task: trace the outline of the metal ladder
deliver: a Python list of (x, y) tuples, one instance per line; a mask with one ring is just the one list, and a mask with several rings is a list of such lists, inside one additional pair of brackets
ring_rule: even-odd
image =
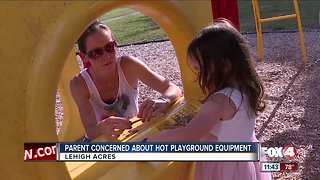
[(258, 0), (252, 0), (252, 2), (254, 13), (256, 25), (257, 38), (258, 48), (258, 56), (259, 60), (262, 60), (264, 55), (263, 52), (263, 48), (262, 29), (262, 23), (287, 19), (291, 19), (296, 18), (298, 27), (301, 45), (301, 52), (303, 59), (304, 65), (306, 62), (306, 57), (307, 59), (305, 45), (304, 40), (304, 36), (303, 34), (301, 21), (299, 8), (297, 0), (293, 0), (295, 13), (293, 14), (279, 16), (267, 18), (263, 18), (261, 19)]

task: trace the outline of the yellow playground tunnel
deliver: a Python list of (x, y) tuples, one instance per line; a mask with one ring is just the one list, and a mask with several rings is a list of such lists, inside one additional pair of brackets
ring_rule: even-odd
[[(165, 31), (173, 45), (179, 62), (185, 97), (168, 112), (160, 123), (150, 125), (133, 137), (120, 140), (127, 141), (138, 141), (149, 134), (159, 132), (162, 124), (169, 121), (173, 115), (192, 105), (193, 99), (198, 99), (201, 95), (198, 84), (194, 82), (194, 76), (185, 59), (187, 46), (196, 33), (212, 21), (212, 14), (211, 1), (141, 1), (4, 1), (0, 2), (0, 29), (1, 39), (0, 48), (1, 70), (2, 74), (0, 91), (1, 133), (4, 142), (0, 152), (2, 165), (0, 169), (1, 175), (4, 179), (148, 179), (192, 179), (192, 163), (178, 162), (124, 162), (120, 163), (92, 162), (88, 163), (38, 162), (23, 162), (23, 143), (28, 142), (71, 142), (80, 137), (83, 133), (82, 125), (79, 117), (77, 108), (72, 99), (69, 90), (69, 82), (72, 77), (79, 72), (78, 66), (73, 48), (76, 41), (80, 35), (90, 23), (105, 13), (117, 8), (129, 8), (143, 13), (151, 18)], [(60, 134), (56, 136), (54, 115), (55, 107), (55, 96), (57, 89), (62, 93), (64, 112), (64, 122)], [(105, 140), (101, 137), (101, 141)]]

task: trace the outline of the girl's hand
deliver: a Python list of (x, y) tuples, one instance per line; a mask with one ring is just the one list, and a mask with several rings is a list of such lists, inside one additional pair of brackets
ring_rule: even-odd
[(119, 117), (111, 116), (105, 119), (100, 122), (99, 128), (101, 132), (102, 133), (106, 135), (112, 139), (115, 140), (122, 134), (125, 129), (131, 129), (132, 127), (132, 122), (131, 122), (125, 118)]
[(147, 100), (143, 102), (139, 109), (139, 112), (137, 116), (138, 117), (144, 122), (146, 121), (150, 121), (159, 117), (165, 113), (168, 109), (170, 106), (170, 100), (166, 99), (147, 99)]

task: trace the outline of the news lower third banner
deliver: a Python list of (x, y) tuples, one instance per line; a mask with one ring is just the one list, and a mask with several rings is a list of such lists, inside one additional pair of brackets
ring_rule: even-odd
[[(136, 143), (93, 143), (43, 143), (46, 147), (31, 145), (36, 148), (30, 148), (30, 143), (29, 146), (25, 144), (25, 161), (49, 160), (58, 161), (103, 161), (107, 162), (114, 161), (259, 161), (260, 153), (260, 147), (259, 143), (179, 143), (144, 143), (140, 142)], [(44, 158), (47, 156), (52, 158)]]

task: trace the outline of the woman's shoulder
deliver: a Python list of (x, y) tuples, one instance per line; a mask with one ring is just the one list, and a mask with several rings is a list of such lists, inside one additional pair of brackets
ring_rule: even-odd
[(81, 74), (79, 74), (75, 76), (70, 80), (70, 85), (74, 86), (78, 86), (83, 82), (81, 81), (85, 81), (84, 80)]
[(137, 58), (133, 56), (121, 56), (120, 58), (119, 56), (120, 65), (122, 70), (126, 72), (129, 72), (136, 73), (145, 68), (146, 68), (146, 66), (142, 61)]
[(133, 56), (128, 55), (124, 55), (124, 56), (119, 57), (119, 59), (121, 67), (126, 66), (130, 66), (134, 65), (138, 63), (142, 63), (142, 61), (137, 58)]
[(70, 84), (72, 84), (74, 86), (81, 86), (85, 84), (85, 82), (84, 78), (82, 74), (83, 74), (83, 71), (80, 72), (80, 73), (75, 76), (71, 79)]
[(78, 92), (82, 94), (82, 93), (85, 94), (89, 94), (89, 90), (88, 89), (85, 81), (82, 75), (79, 72), (79, 74), (72, 78), (70, 82), (70, 88), (72, 92)]

